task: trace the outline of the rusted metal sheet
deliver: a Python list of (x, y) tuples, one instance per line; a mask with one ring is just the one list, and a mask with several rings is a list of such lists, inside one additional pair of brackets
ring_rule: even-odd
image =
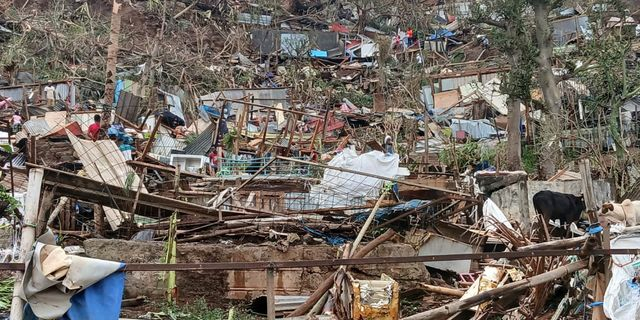
[(386, 320), (397, 320), (399, 317), (399, 283), (383, 273), (380, 280), (358, 280), (352, 279), (353, 296), (352, 311), (352, 319), (361, 320), (369, 319)]

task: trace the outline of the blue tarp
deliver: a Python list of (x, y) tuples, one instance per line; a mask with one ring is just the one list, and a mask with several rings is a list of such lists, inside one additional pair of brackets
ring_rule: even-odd
[[(120, 271), (115, 272), (105, 278), (74, 295), (71, 299), (71, 307), (60, 320), (108, 320), (119, 319), (122, 299), (124, 291), (125, 275), (124, 270), (125, 264), (122, 262)], [(24, 320), (39, 320), (33, 313), (29, 305), (25, 305)]]
[[(392, 207), (380, 208), (376, 213), (374, 219), (375, 221), (379, 221), (393, 216), (399, 213), (401, 213), (418, 208), (419, 207), (430, 203), (432, 201), (414, 199), (409, 201)], [(368, 217), (371, 211), (366, 211), (356, 215), (354, 220), (357, 222), (364, 222)]]
[(328, 57), (328, 52), (326, 51), (314, 49), (312, 49), (309, 54), (310, 54), (311, 57), (326, 58)]
[(333, 246), (340, 245), (347, 243), (347, 239), (344, 238), (339, 236), (329, 235), (320, 231), (313, 229), (308, 227), (303, 224), (303, 229), (310, 234), (314, 235), (314, 236), (322, 238), (324, 241)]
[(114, 105), (117, 105), (121, 91), (125, 90), (124, 89), (125, 84), (123, 80), (117, 80), (114, 95)]
[(435, 32), (435, 33), (428, 36), (427, 39), (428, 40), (436, 40), (442, 38), (446, 38), (455, 36), (453, 35), (455, 34), (446, 29), (440, 29)]

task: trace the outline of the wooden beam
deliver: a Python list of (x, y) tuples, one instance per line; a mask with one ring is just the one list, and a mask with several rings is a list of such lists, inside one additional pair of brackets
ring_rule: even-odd
[(142, 154), (137, 158), (137, 160), (144, 159), (147, 154), (151, 149), (152, 146), (155, 139), (155, 135), (156, 135), (158, 130), (161, 125), (162, 116), (159, 116), (148, 140), (147, 144), (146, 144)]
[[(110, 207), (127, 208), (132, 208), (135, 200), (135, 193), (120, 187), (110, 185), (91, 179), (70, 173), (46, 167), (28, 163), (27, 166), (31, 168), (40, 168), (44, 170), (44, 185), (56, 186), (54, 193), (59, 196), (64, 196)], [(149, 212), (158, 212), (158, 210), (170, 215), (174, 210), (180, 213), (208, 217), (217, 222), (218, 216), (217, 211), (212, 208), (178, 200), (145, 193), (140, 193), (135, 214), (145, 215)]]

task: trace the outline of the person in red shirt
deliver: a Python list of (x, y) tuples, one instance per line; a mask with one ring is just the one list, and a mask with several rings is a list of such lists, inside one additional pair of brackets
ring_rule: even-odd
[(223, 155), (219, 155), (217, 151), (216, 152), (216, 147), (212, 147), (209, 156), (210, 160), (210, 164), (212, 171), (214, 175), (218, 172), (218, 166), (219, 158)]
[(88, 130), (88, 134), (90, 138), (94, 141), (98, 139), (100, 128), (101, 130), (101, 116), (97, 114), (97, 115), (94, 116), (94, 123), (89, 126)]

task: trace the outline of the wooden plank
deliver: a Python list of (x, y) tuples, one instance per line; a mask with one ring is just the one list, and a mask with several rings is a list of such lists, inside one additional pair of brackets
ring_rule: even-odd
[(162, 116), (159, 116), (148, 140), (147, 144), (146, 144), (142, 154), (137, 158), (137, 160), (144, 159), (147, 154), (151, 149), (156, 135), (159, 128), (161, 124), (162, 118)]
[[(15, 262), (22, 263), (35, 242), (36, 232), (36, 226), (38, 219), (39, 206), (44, 174), (44, 169), (37, 168), (30, 171), (29, 178), (29, 182), (25, 202), (25, 213), (24, 220), (22, 224), (22, 232), (19, 256)], [(18, 272), (15, 278), (14, 289), (11, 307), (10, 320), (23, 320), (23, 311), (24, 301), (19, 297), (20, 287), (22, 283), (22, 273)]]
[[(59, 196), (64, 196), (110, 207), (132, 208), (135, 200), (135, 193), (129, 191), (119, 187), (110, 185), (91, 179), (66, 172), (28, 163), (29, 168), (39, 168), (44, 169), (44, 185), (56, 186), (54, 193)], [(218, 219), (217, 211), (211, 208), (187, 202), (145, 193), (140, 193), (135, 213), (143, 215), (149, 212), (158, 212), (158, 210), (170, 214), (175, 211), (181, 213), (208, 217)]]

